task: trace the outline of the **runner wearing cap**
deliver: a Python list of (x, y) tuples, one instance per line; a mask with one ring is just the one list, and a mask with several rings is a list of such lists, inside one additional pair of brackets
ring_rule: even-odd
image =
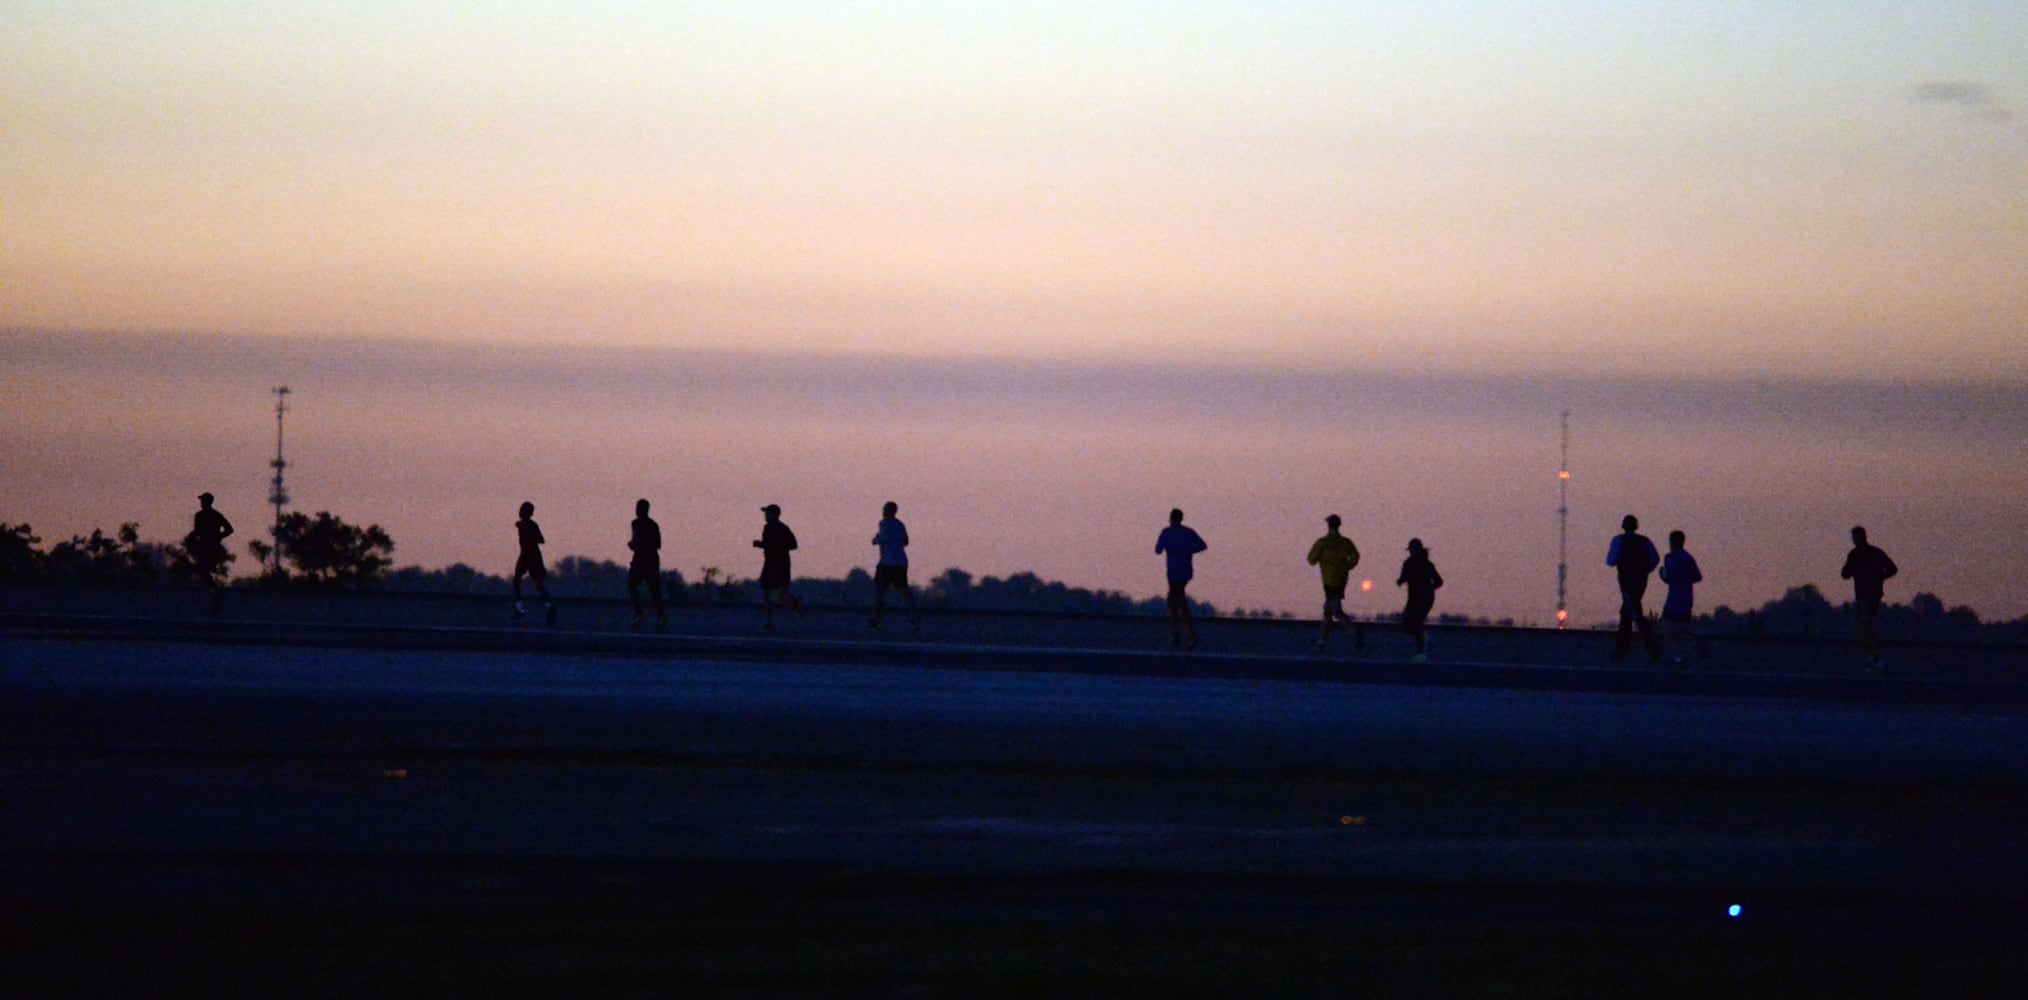
[(208, 593), (214, 614), (221, 611), (224, 599), (224, 568), (228, 555), (223, 540), (234, 533), (234, 528), (222, 513), (213, 508), (214, 496), (206, 491), (199, 496), (200, 510), (194, 514), (192, 530), (187, 537), (185, 546)]
[(778, 505), (770, 504), (762, 508), (765, 520), (761, 538), (751, 542), (754, 547), (762, 549), (764, 557), (759, 583), (762, 590), (765, 615), (764, 630), (773, 630), (774, 606), (777, 599), (801, 616), (801, 602), (791, 591), (791, 565), (790, 552), (797, 548), (797, 540), (792, 530), (780, 519), (781, 509)]

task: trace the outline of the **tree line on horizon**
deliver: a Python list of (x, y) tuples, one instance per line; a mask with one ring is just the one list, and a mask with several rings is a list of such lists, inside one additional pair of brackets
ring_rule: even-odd
[[(100, 529), (56, 543), (45, 553), (31, 525), (0, 522), (0, 582), (130, 588), (201, 582), (202, 571), (192, 551), (191, 536), (169, 543), (142, 541), (136, 522), (125, 522), (111, 535)], [(312, 516), (299, 512), (285, 515), (272, 531), (273, 542), (256, 538), (246, 545), (256, 562), (272, 568), (262, 574), (234, 579), (234, 586), (267, 585), (325, 587), (370, 586), (383, 580), (392, 564), (393, 539), (379, 525), (356, 527), (325, 511)], [(228, 548), (221, 554), (220, 573), (238, 559)]]
[[(262, 572), (231, 579), (232, 587), (367, 591), (444, 595), (510, 596), (509, 580), (459, 562), (443, 568), (393, 567), (394, 540), (379, 525), (354, 526), (327, 512), (286, 514), (269, 540), (251, 539), (246, 546)], [(47, 586), (104, 589), (142, 589), (199, 584), (199, 570), (186, 541), (163, 543), (141, 540), (138, 524), (128, 521), (110, 535), (99, 528), (43, 548), (30, 525), (0, 522), (0, 586)], [(1166, 615), (1165, 600), (1044, 580), (1032, 572), (980, 577), (953, 566), (919, 587), (923, 607), (937, 609), (1111, 615)], [(1851, 603), (1834, 604), (1813, 584), (1803, 584), (1754, 609), (1738, 611), (1724, 605), (1697, 617), (1698, 631), (1711, 636), (1845, 637), (1853, 611)], [(1881, 629), (1902, 638), (1937, 641), (2028, 642), (2028, 617), (1987, 623), (1969, 606), (1948, 607), (1934, 594), (1919, 591), (1905, 604), (1882, 605)], [(567, 555), (551, 564), (550, 592), (560, 599), (610, 599), (625, 596), (628, 567), (614, 561)], [(663, 571), (664, 591), (675, 605), (739, 605), (755, 600), (752, 581), (707, 565), (693, 582), (679, 570)], [(860, 606), (872, 603), (874, 579), (864, 568), (855, 567), (841, 579), (798, 577), (795, 588), (814, 605)], [(1514, 626), (1515, 621), (1442, 614), (1437, 624)], [(1295, 619), (1289, 612), (1239, 609), (1223, 613), (1226, 618)], [(1191, 599), (1193, 615), (1218, 616), (1215, 605)], [(1384, 623), (1400, 618), (1394, 611), (1360, 620)]]

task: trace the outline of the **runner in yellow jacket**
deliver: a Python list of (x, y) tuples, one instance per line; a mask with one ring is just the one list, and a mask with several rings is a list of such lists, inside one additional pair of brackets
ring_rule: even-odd
[[(1307, 556), (1308, 563), (1320, 568), (1324, 595), (1322, 630), (1315, 647), (1320, 651), (1324, 648), (1336, 622), (1349, 622), (1342, 605), (1351, 572), (1359, 563), (1360, 555), (1354, 541), (1340, 533), (1341, 518), (1333, 513), (1326, 518), (1327, 533), (1314, 542)], [(1363, 649), (1363, 629), (1356, 623), (1352, 623), (1355, 649)]]

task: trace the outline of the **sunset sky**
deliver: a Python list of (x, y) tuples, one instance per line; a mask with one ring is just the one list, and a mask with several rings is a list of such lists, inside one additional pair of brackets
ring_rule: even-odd
[(1, 319), (17, 326), (727, 347), (850, 353), (1201, 358), (1272, 363), (1837, 373), (1897, 377), (2023, 374), (2022, 317), (2028, 314), (2027, 6), (2017, 3), (1236, 3), (1126, 4), (66, 3), (11, 2), (0, 15)]
[[(427, 391), (388, 351), (530, 351), (568, 369), (573, 348), (661, 359), (742, 354), (898, 365), (888, 405), (1032, 463), (999, 464), (1064, 494), (1063, 465), (1034, 458), (1062, 442), (1007, 437), (1039, 372), (1078, 372), (1098, 408), (1138, 364), (1169, 373), (1116, 425), (1079, 413), (1056, 428), (1192, 435), (1231, 454), (1344, 440), (1347, 493), (1358, 493), (1383, 429), (1500, 448), (1517, 471), (1554, 463), (1554, 412), (1575, 405), (1591, 445), (1652, 441), (1668, 417), (1624, 390), (1470, 408), (1501, 377), (1681, 380), (1808, 387), (1972, 385), (1991, 406), (2016, 407), (2028, 371), (2028, 6), (2017, 2), (1883, 3), (516, 3), (13, 3), (0, 6), (0, 320), (12, 461), (0, 490), (0, 517), (66, 532), (118, 521), (114, 497), (57, 497), (40, 462), (76, 463), (78, 454), (18, 450), (49, 428), (171, 440), (227, 407), (251, 457), (270, 444), (262, 394), (362, 344), (384, 344), (368, 384), (298, 386), (360, 436), (424, 433), (369, 403)], [(41, 341), (40, 333), (227, 335), (246, 384), (205, 384), (202, 405), (90, 381), (114, 363)], [(1222, 404), (1231, 378), (1395, 376), (1450, 388), (1340, 427)], [(585, 501), (627, 511), (629, 457), (598, 451), (599, 382), (578, 371), (558, 375), (577, 397), (523, 384), (490, 398), (468, 377), (459, 418), (497, 429), (523, 398), (595, 439), (562, 445), (625, 496)], [(1870, 438), (1797, 438), (1770, 402), (1723, 461), (1814, 468), (1841, 482)], [(777, 452), (782, 424), (725, 420), (711, 429), (714, 459), (758, 450), (789, 469), (770, 497), (726, 496), (728, 523), (798, 482), (825, 481), (830, 453)], [(1881, 498), (1934, 490), (1938, 447), (2011, 467), (2021, 452), (2010, 428), (1966, 442), (1929, 437), (1879, 472)], [(423, 562), (489, 556), (492, 535), (455, 536), (522, 498), (429, 496), (408, 504), (483, 506), (408, 532)], [(963, 455), (967, 437), (911, 438), (827, 395), (828, 435), (862, 462), (892, 446)], [(1952, 467), (1984, 529), (2020, 548), (2019, 474)], [(1934, 525), (1934, 509), (1821, 505), (1831, 549), (1851, 522), (1873, 516)], [(127, 487), (180, 518), (198, 487), (167, 472)], [(1226, 489), (1197, 495), (1240, 512), (1262, 497), (1258, 479), (1189, 466)], [(1613, 524), (1631, 496), (1590, 481), (1586, 529)], [(1143, 478), (1150, 541), (1174, 489), (1159, 461)], [(1288, 533), (1306, 536), (1331, 500), (1284, 493)], [(1543, 503), (1531, 482), (1480, 486), (1540, 523)], [(2019, 576), (1990, 578), (1973, 597), (2020, 615)], [(1670, 467), (1709, 485), (1731, 481), (1710, 455), (1681, 454)], [(1048, 567), (1053, 549), (976, 556), (1002, 570)], [(1502, 583), (1475, 601), (1475, 612), (1534, 613)], [(1066, 556), (1056, 563), (1094, 586), (1132, 583)], [(791, 411), (794, 388), (768, 383), (767, 405)], [(1743, 600), (1806, 578), (1773, 574)], [(258, 467), (235, 506), (259, 505)], [(737, 409), (744, 375), (715, 388)]]

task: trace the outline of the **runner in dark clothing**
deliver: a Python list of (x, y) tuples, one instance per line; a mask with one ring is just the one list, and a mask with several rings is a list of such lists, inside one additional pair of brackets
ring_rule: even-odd
[(650, 502), (646, 499), (638, 499), (636, 506), (636, 516), (632, 522), (628, 547), (632, 553), (627, 584), (634, 611), (631, 628), (638, 629), (644, 620), (644, 608), (640, 589), (644, 584), (652, 598), (658, 621), (657, 631), (667, 632), (667, 619), (660, 559), (662, 540), (659, 525), (649, 516)]
[(1622, 520), (1623, 532), (1612, 540), (1605, 564), (1615, 567), (1622, 598), (1616, 641), (1615, 659), (1623, 660), (1631, 647), (1633, 630), (1638, 627), (1651, 663), (1659, 659), (1661, 648), (1653, 623), (1647, 618), (1642, 603), (1649, 576), (1658, 566), (1660, 558), (1652, 541), (1637, 532), (1638, 520), (1629, 513)]
[(214, 614), (221, 611), (225, 595), (223, 575), (227, 552), (223, 541), (234, 533), (234, 528), (226, 517), (213, 507), (214, 496), (208, 492), (199, 495), (200, 509), (193, 517), (193, 526), (186, 540), (186, 548), (207, 591)]
[(1198, 643), (1198, 635), (1189, 607), (1186, 589), (1194, 574), (1193, 559), (1195, 554), (1206, 550), (1208, 546), (1196, 532), (1183, 524), (1183, 511), (1172, 508), (1169, 525), (1159, 535), (1154, 550), (1156, 554), (1165, 554), (1168, 585), (1167, 605), (1172, 632), (1172, 645), (1194, 650)]
[(517, 620), (525, 617), (525, 607), (522, 600), (522, 578), (529, 577), (545, 603), (545, 622), (554, 626), (557, 616), (557, 608), (546, 587), (546, 570), (540, 547), (545, 540), (539, 526), (532, 518), (535, 508), (532, 502), (524, 502), (520, 507), (516, 525), (519, 548), (519, 554), (512, 577), (514, 609), (513, 617)]
[(1898, 574), (1898, 567), (1884, 551), (1868, 543), (1866, 530), (1862, 525), (1850, 529), (1853, 545), (1841, 570), (1841, 577), (1852, 580), (1855, 588), (1855, 608), (1858, 618), (1857, 637), (1870, 668), (1876, 671), (1885, 668), (1884, 659), (1880, 651), (1876, 629), (1876, 622), (1884, 596), (1884, 581)]
[(759, 582), (763, 593), (765, 616), (764, 630), (773, 630), (774, 606), (778, 593), (781, 602), (801, 616), (801, 601), (791, 591), (791, 565), (790, 552), (797, 548), (797, 541), (793, 531), (780, 519), (781, 507), (771, 504), (762, 508), (765, 522), (761, 538), (752, 542), (753, 546), (763, 550), (764, 560)]
[(1411, 539), (1407, 546), (1408, 556), (1405, 560), (1397, 580), (1397, 586), (1407, 586), (1407, 602), (1402, 615), (1401, 629), (1415, 639), (1416, 646), (1413, 662), (1427, 662), (1426, 618), (1434, 603), (1435, 591), (1443, 585), (1443, 580), (1428, 556), (1428, 551), (1420, 539)]

